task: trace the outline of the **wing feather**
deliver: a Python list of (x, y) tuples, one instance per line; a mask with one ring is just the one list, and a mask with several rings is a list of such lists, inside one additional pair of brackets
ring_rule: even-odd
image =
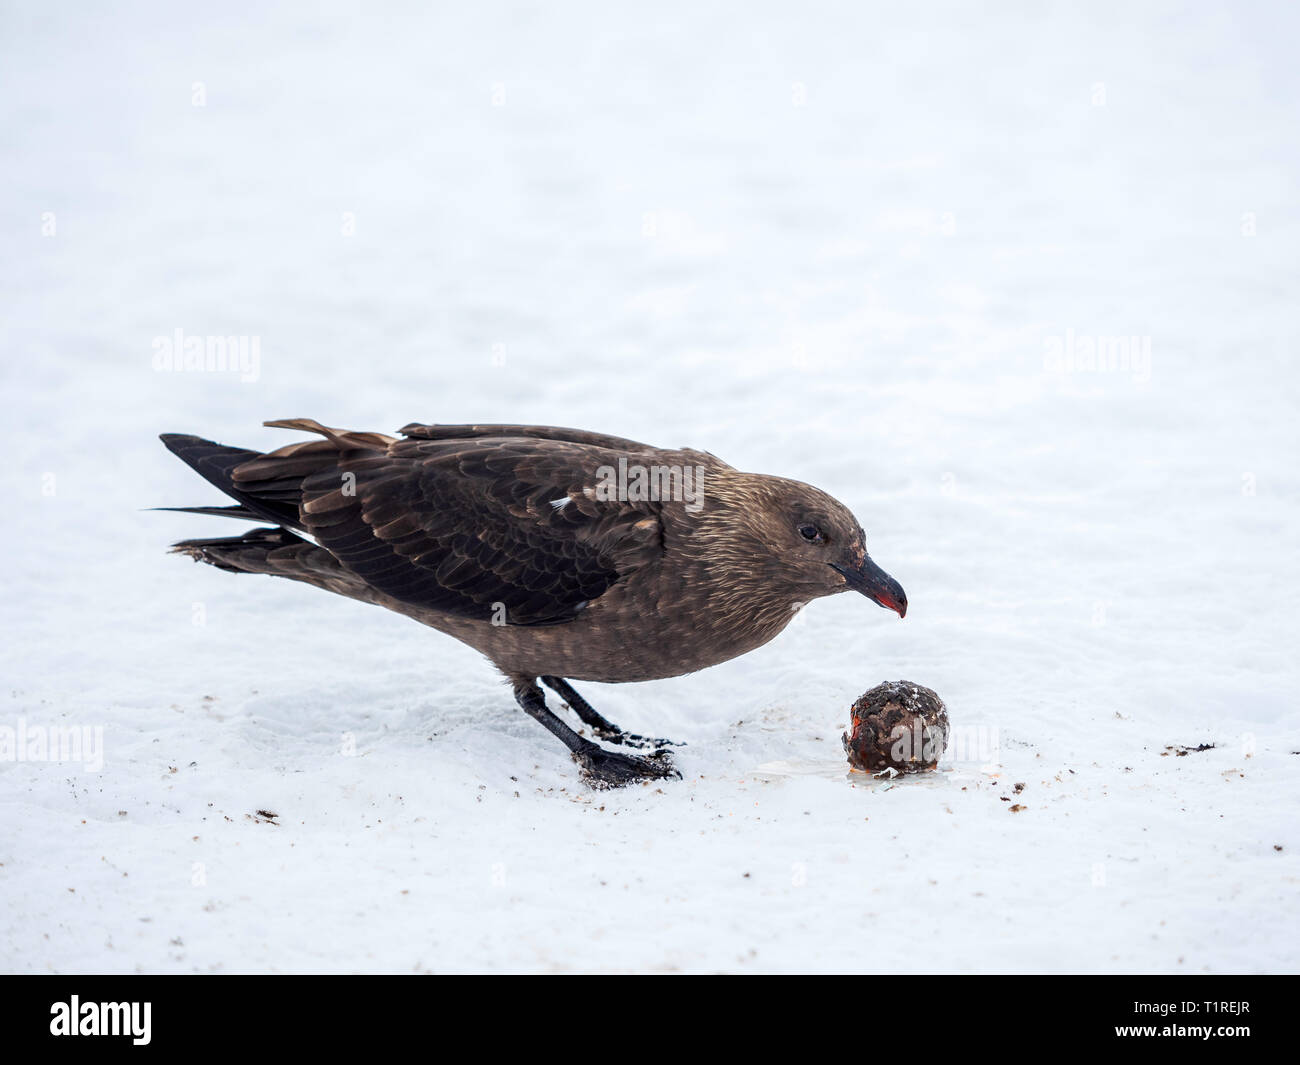
[[(599, 467), (615, 466), (628, 447), (651, 452), (635, 442), (572, 430), (538, 430), (527, 427), (406, 427), (402, 441), (380, 435), (328, 430), (328, 439), (289, 446), (241, 465), (233, 473), (240, 488), (256, 498), (297, 498), (303, 527), (343, 565), (380, 592), (406, 603), (459, 616), (490, 620), (496, 604), (503, 604), (507, 624), (553, 624), (571, 620), (592, 600), (663, 552), (659, 503), (596, 500), (594, 489)], [(293, 427), (320, 430), (297, 419)]]

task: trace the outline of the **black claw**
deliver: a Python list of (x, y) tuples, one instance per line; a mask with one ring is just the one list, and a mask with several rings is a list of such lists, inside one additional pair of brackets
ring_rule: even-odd
[[(682, 779), (671, 760), (670, 752), (661, 748), (642, 758), (606, 750), (577, 734), (550, 711), (540, 690), (528, 679), (520, 677), (515, 687), (515, 696), (522, 709), (541, 724), (566, 746), (579, 766), (582, 779), (592, 788), (605, 789), (624, 786), (634, 782), (655, 779)], [(564, 697), (572, 696), (574, 708), (582, 718), (599, 736), (608, 734), (619, 742), (637, 741), (647, 746), (663, 742), (626, 734), (597, 714), (562, 679), (543, 676), (542, 680)]]
[(597, 790), (605, 790), (625, 786), (642, 780), (661, 779), (681, 779), (681, 775), (672, 764), (670, 752), (666, 750), (657, 750), (645, 757), (636, 757), (593, 747), (591, 749), (573, 752), (573, 758), (579, 764), (581, 777), (588, 786)]
[(667, 746), (684, 746), (685, 744), (665, 739), (648, 737), (626, 732), (597, 712), (564, 678), (550, 675), (539, 678), (549, 687), (558, 694), (565, 704), (577, 714), (584, 724), (588, 725), (596, 736), (608, 742), (639, 749), (657, 748)]
[(685, 746), (684, 743), (667, 739), (647, 737), (636, 734), (624, 732), (616, 727), (612, 729), (602, 729), (594, 726), (593, 731), (600, 739), (621, 745), (638, 749), (644, 749)]

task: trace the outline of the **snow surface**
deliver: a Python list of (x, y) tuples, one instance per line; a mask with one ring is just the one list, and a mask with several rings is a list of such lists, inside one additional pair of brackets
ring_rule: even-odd
[[(4, 707), (0, 727), (102, 729), (104, 762), (0, 761), (0, 967), (19, 972), (457, 971), (1293, 971), (1300, 968), (1296, 556), (1300, 512), (1296, 6), (1282, 4), (874, 5), (659, 3), (637, 14), (603, 5), (118, 5), (80, 9), (29, 2), (0, 13), (0, 289), (3, 293)], [(845, 500), (867, 527), (872, 554), (909, 592), (905, 622), (853, 595), (815, 603), (772, 645), (699, 675), (637, 686), (579, 686), (605, 715), (633, 730), (678, 738), (684, 781), (605, 794), (585, 791), (561, 746), (520, 713), (495, 673), (469, 649), (396, 615), (272, 579), (236, 577), (164, 554), (169, 541), (235, 526), (141, 508), (220, 501), (154, 438), (173, 430), (264, 448), (294, 439), (260, 421), (290, 416), (385, 432), (412, 420), (566, 424), (714, 451), (736, 466), (806, 479)], [(889, 782), (847, 775), (838, 739), (852, 699), (879, 681), (902, 677), (939, 690), (957, 727), (992, 744), (923, 779)], [(258, 337), (257, 376), (153, 370), (154, 339), (174, 332)], [(1087, 336), (1136, 336), (1151, 365), (1062, 371), (1058, 345)]]

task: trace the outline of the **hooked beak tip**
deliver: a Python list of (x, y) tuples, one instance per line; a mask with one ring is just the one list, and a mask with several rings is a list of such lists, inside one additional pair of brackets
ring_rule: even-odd
[(905, 618), (908, 606), (907, 597), (901, 585), (867, 557), (859, 568), (851, 568), (832, 563), (832, 567), (843, 576), (847, 588), (857, 591), (883, 607), (895, 611), (900, 618)]

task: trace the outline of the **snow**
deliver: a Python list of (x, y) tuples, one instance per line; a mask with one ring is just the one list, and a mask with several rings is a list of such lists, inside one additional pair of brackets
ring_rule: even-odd
[[(1300, 969), (1297, 715), (1298, 311), (1296, 10), (1283, 4), (896, 5), (665, 4), (637, 13), (595, 4), (322, 6), (120, 4), (98, 12), (9, 4), (0, 19), (4, 453), (4, 729), (89, 728), (103, 760), (0, 760), (0, 967), (19, 972), (613, 971), (1274, 972)], [(294, 416), (389, 433), (409, 421), (566, 424), (717, 453), (737, 467), (805, 479), (846, 501), (867, 528), (871, 555), (907, 589), (906, 620), (849, 594), (811, 604), (779, 639), (749, 656), (691, 677), (631, 686), (577, 685), (604, 715), (633, 731), (679, 739), (680, 783), (587, 792), (561, 746), (516, 709), (500, 679), (473, 651), (401, 617), (286, 582), (231, 575), (165, 554), (170, 541), (239, 526), (141, 508), (220, 501), (154, 438), (171, 430), (262, 448), (298, 438), (261, 421)], [(932, 776), (887, 782), (847, 773), (838, 737), (857, 694), (900, 677), (937, 689), (966, 745)], [(243, 370), (155, 371), (173, 332), (245, 339)], [(1103, 337), (1134, 338), (1099, 370), (1087, 348)]]

